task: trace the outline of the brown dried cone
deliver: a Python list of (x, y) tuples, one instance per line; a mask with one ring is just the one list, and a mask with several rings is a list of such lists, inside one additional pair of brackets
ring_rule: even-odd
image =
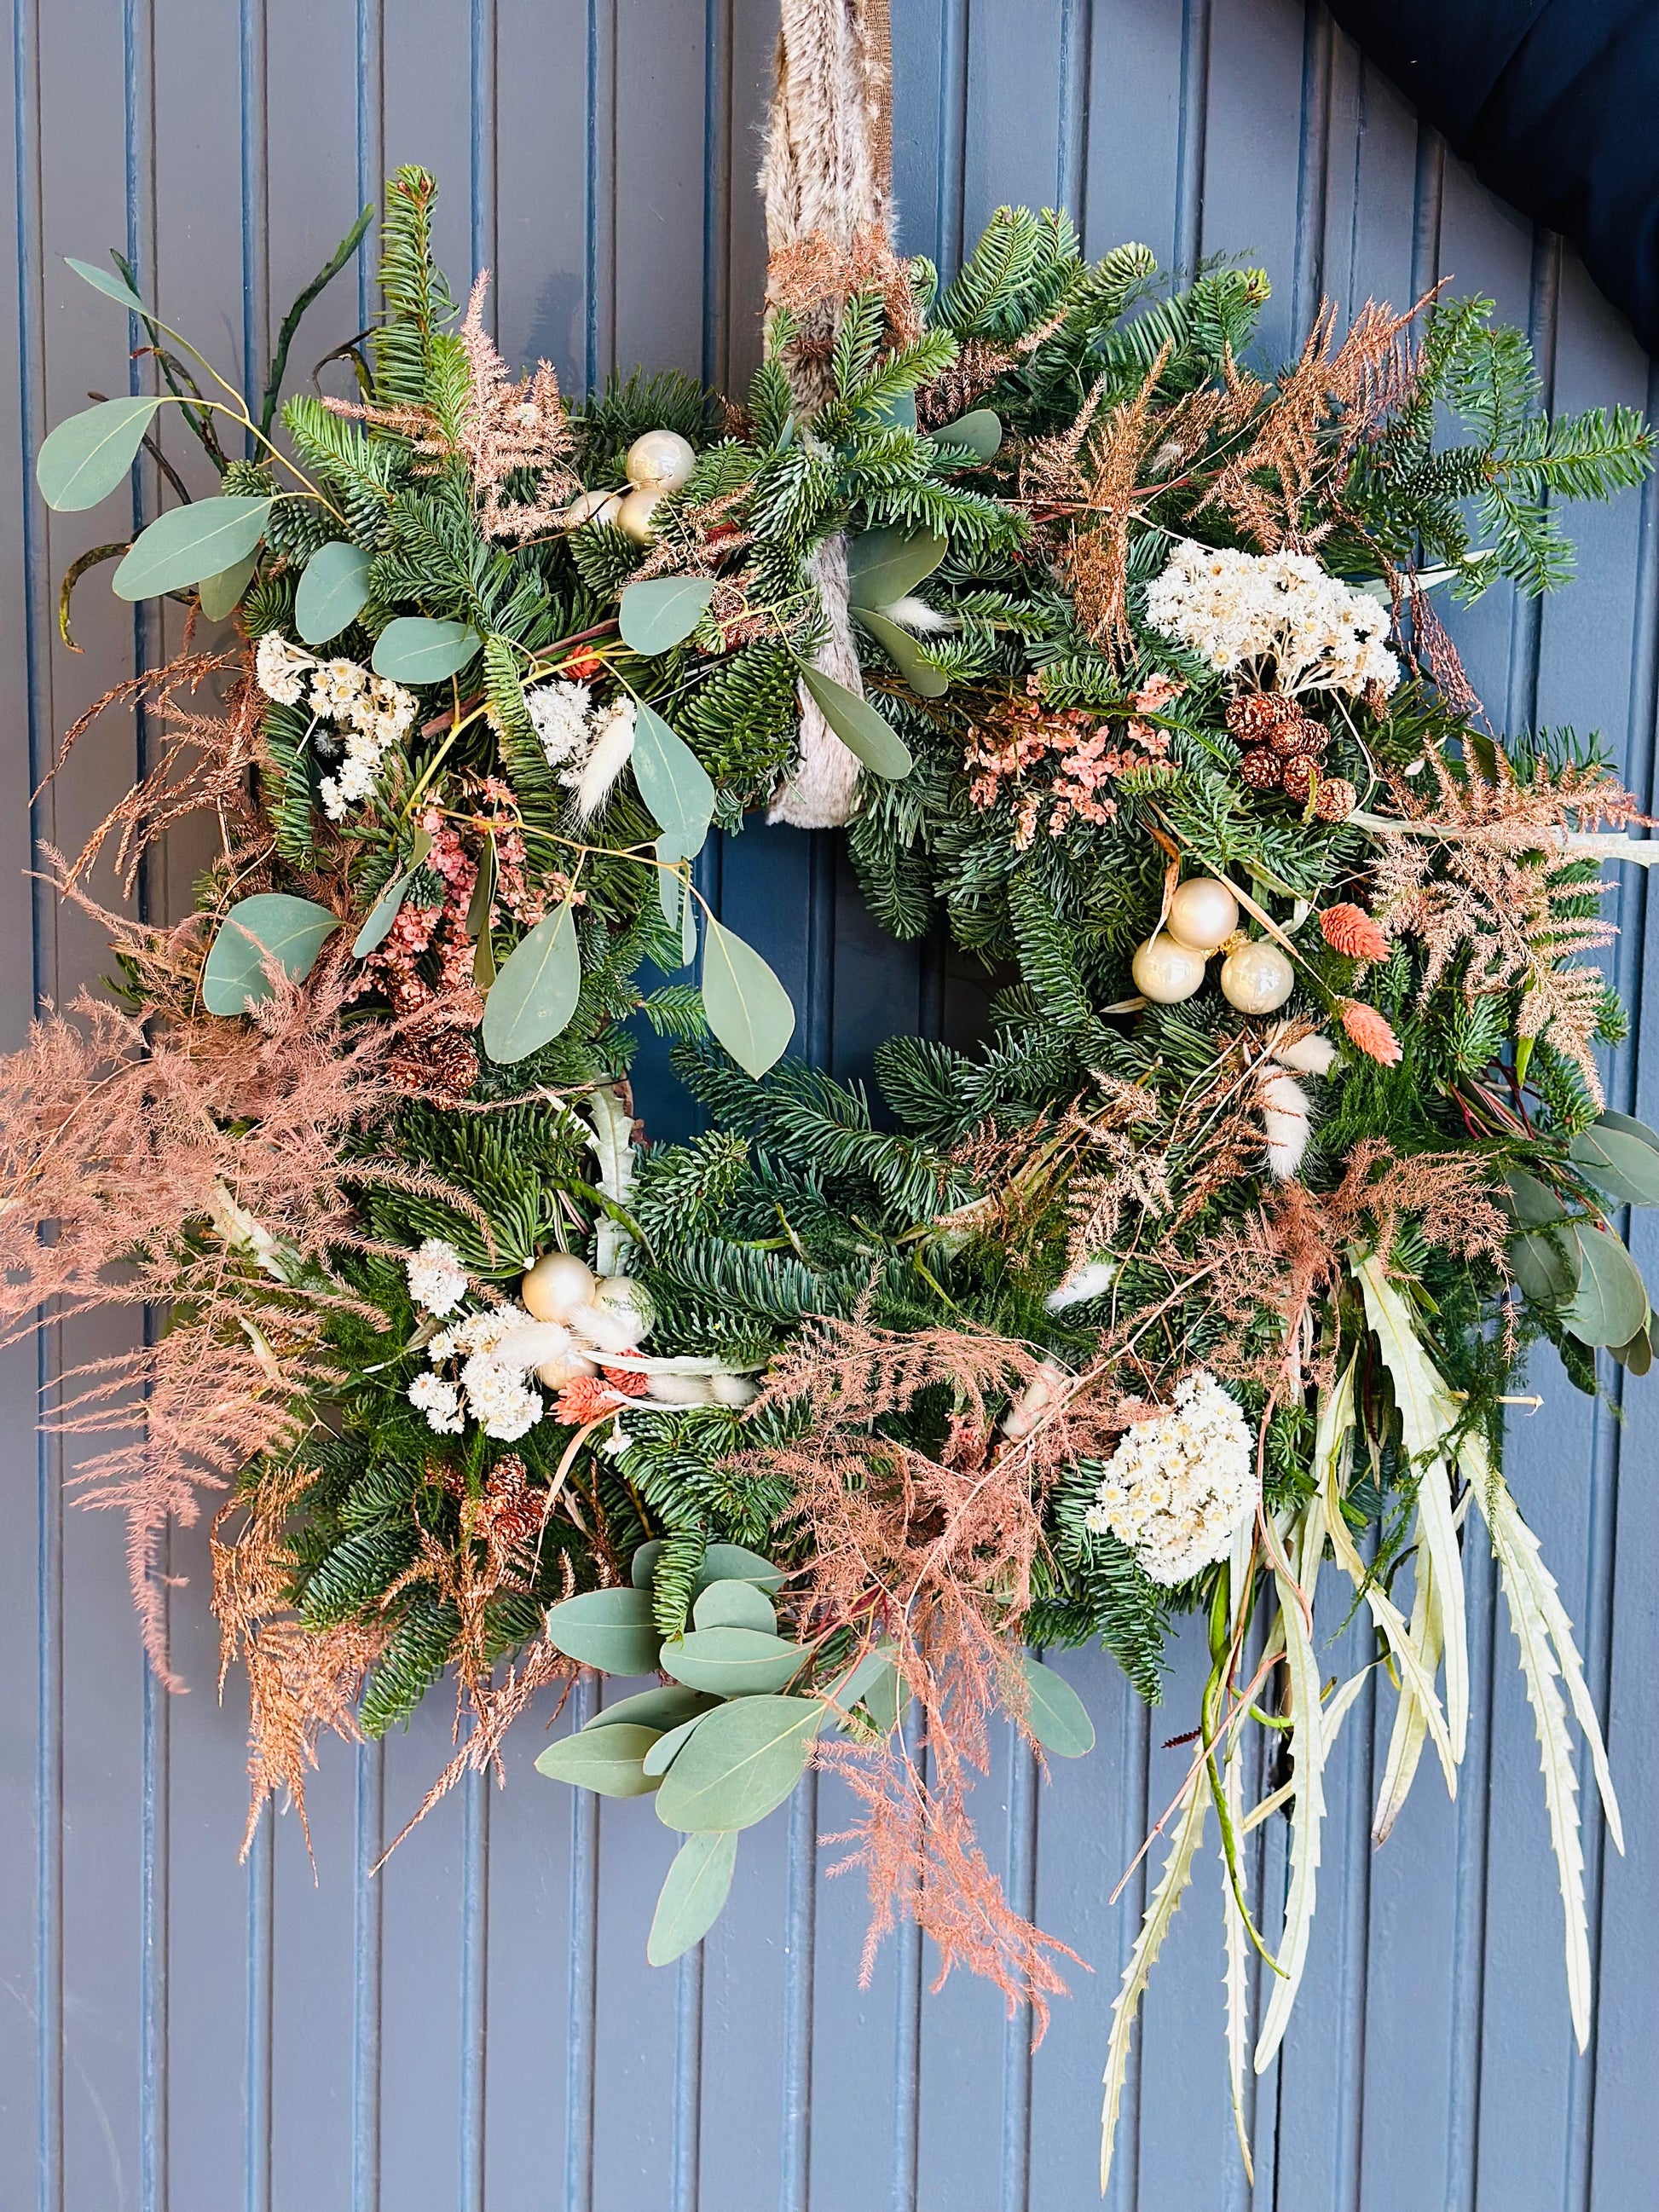
[(398, 1089), (411, 1093), (436, 1093), (458, 1098), (465, 1097), (477, 1081), (480, 1067), (479, 1055), (469, 1036), (458, 1029), (447, 1029), (404, 1040), (387, 1056), (387, 1072)]
[(1298, 802), (1306, 800), (1312, 787), (1316, 769), (1311, 757), (1298, 753), (1280, 762), (1280, 785), (1288, 797)]
[(1229, 732), (1241, 746), (1255, 747), (1272, 741), (1273, 732), (1283, 724), (1293, 723), (1300, 718), (1300, 710), (1293, 700), (1275, 691), (1243, 694), (1230, 700), (1225, 709), (1225, 721)]
[(1239, 765), (1240, 776), (1249, 787), (1258, 791), (1270, 791), (1280, 787), (1285, 763), (1272, 751), (1263, 745), (1243, 752)]
[(1315, 800), (1316, 817), (1329, 824), (1346, 819), (1353, 811), (1358, 801), (1358, 794), (1354, 784), (1344, 778), (1334, 776), (1322, 779)]
[(1327, 750), (1330, 741), (1329, 733), (1324, 726), (1311, 718), (1300, 714), (1293, 720), (1281, 720), (1269, 734), (1268, 743), (1272, 750), (1281, 756), (1317, 757)]

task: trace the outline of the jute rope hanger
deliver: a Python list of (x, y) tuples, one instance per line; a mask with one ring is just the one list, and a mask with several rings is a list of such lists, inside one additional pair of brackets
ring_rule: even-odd
[[(762, 173), (769, 260), (817, 234), (843, 254), (876, 234), (890, 246), (893, 229), (891, 175), (891, 48), (888, 0), (782, 0), (776, 78)], [(802, 687), (799, 768), (773, 803), (770, 819), (807, 828), (840, 826), (850, 818), (860, 766)], [(861, 696), (862, 688), (848, 615), (846, 540), (839, 534), (819, 547), (808, 568), (823, 600), (829, 630), (816, 664), (826, 675)], [(815, 406), (823, 395), (817, 363), (791, 362), (791, 379), (803, 407)]]

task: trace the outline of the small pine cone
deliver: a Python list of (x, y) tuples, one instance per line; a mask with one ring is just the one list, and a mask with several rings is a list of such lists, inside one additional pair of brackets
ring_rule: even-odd
[(1281, 756), (1317, 757), (1324, 753), (1330, 743), (1329, 733), (1323, 725), (1306, 716), (1299, 716), (1293, 721), (1280, 722), (1268, 739), (1273, 750)]
[(1283, 723), (1294, 721), (1300, 713), (1294, 702), (1279, 692), (1259, 692), (1240, 695), (1229, 702), (1224, 713), (1228, 732), (1243, 747), (1255, 747), (1272, 741), (1273, 732)]
[(1368, 963), (1388, 957), (1389, 940), (1370, 915), (1357, 904), (1341, 902), (1322, 910), (1319, 916), (1320, 928), (1327, 944), (1340, 955)]
[(1353, 811), (1358, 801), (1358, 793), (1352, 783), (1345, 778), (1333, 776), (1322, 780), (1315, 801), (1316, 817), (1329, 824), (1345, 820)]
[(1306, 801), (1312, 787), (1315, 770), (1311, 759), (1304, 754), (1297, 754), (1281, 762), (1281, 786), (1288, 797), (1297, 802)]
[(476, 1084), (481, 1068), (477, 1051), (466, 1033), (452, 1029), (408, 1039), (387, 1056), (387, 1073), (396, 1087), (409, 1093), (441, 1093), (458, 1099), (465, 1096)]
[(1251, 788), (1264, 792), (1279, 788), (1285, 763), (1266, 746), (1246, 750), (1240, 758), (1239, 771), (1243, 781)]

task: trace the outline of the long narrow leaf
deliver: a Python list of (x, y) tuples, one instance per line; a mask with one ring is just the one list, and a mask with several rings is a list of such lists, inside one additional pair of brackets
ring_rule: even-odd
[[(1325, 1736), (1317, 1663), (1298, 1586), (1276, 1570), (1280, 1617), (1285, 1625), (1292, 1719), (1291, 1749), (1294, 1789), (1291, 1834), (1291, 1877), (1285, 1907), (1284, 1932), (1277, 1954), (1281, 1978), (1275, 1981), (1255, 2052), (1255, 2065), (1258, 2075), (1272, 2063), (1285, 2033), (1304, 1972), (1316, 1903), (1316, 1883), (1325, 1804), (1322, 1779), (1325, 1754)], [(1310, 1584), (1317, 1568), (1317, 1547), (1299, 1569)], [(1309, 1513), (1318, 1512), (1316, 1498)]]
[[(1247, 2178), (1254, 2185), (1254, 2167), (1245, 2106), (1246, 2049), (1249, 2026), (1246, 1972), (1247, 1929), (1230, 1879), (1222, 1883), (1224, 1936), (1224, 1985), (1226, 2002), (1226, 2039), (1230, 2095), (1236, 2130)], [(1242, 1826), (1243, 1812), (1238, 1750), (1236, 1742), (1230, 1747), (1223, 1760), (1223, 1793), (1226, 1811), (1235, 1835)]]
[(1202, 1773), (1193, 1774), (1179, 1802), (1179, 1821), (1158, 1883), (1150, 1899), (1115, 2002), (1104, 2081), (1101, 2175), (1101, 2191), (1103, 2197), (1109, 2185), (1117, 2119), (1128, 2065), (1134, 2020), (1152, 1970), (1185, 1890), (1189, 1884), (1210, 1800)]
[[(1402, 1681), (1372, 1828), (1373, 1842), (1379, 1845), (1386, 1841), (1413, 1785), (1428, 1725), (1426, 1710), (1408, 1680)], [(1407, 1638), (1424, 1669), (1431, 1678), (1440, 1657), (1440, 1613), (1433, 1598), (1432, 1570), (1426, 1555), (1419, 1550), (1416, 1566), (1417, 1587)]]

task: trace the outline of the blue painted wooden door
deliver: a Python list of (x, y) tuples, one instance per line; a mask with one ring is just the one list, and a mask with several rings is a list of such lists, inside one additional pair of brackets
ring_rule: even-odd
[[(647, 1810), (573, 1798), (530, 1773), (535, 1722), (508, 1746), (509, 1788), (459, 1792), (369, 1877), (448, 1751), (442, 1698), (383, 1748), (326, 1747), (313, 1794), (316, 1880), (295, 1822), (264, 1826), (241, 1867), (242, 1715), (216, 1707), (203, 1530), (177, 1533), (172, 1629), (191, 1693), (168, 1699), (145, 1678), (114, 1524), (64, 1508), (64, 1448), (33, 1436), (37, 1384), (109, 1341), (87, 1322), (1, 1354), (9, 1440), (0, 1510), (0, 2203), (9, 2212), (1054, 2212), (1093, 2203), (1106, 2021), (1142, 1892), (1107, 1899), (1183, 1771), (1198, 1650), (1178, 1652), (1168, 1704), (1149, 1715), (1097, 1655), (1064, 1661), (1097, 1719), (1098, 1753), (1044, 1782), (1005, 1751), (981, 1794), (987, 1836), (1018, 1897), (1089, 1962), (1039, 2051), (987, 1989), (957, 1981), (933, 1997), (919, 1944), (892, 1941), (860, 1990), (860, 1897), (819, 1875), (840, 1811), (827, 1785), (748, 1840), (732, 1908), (702, 1954), (653, 1974), (642, 1941), (670, 1842)], [(126, 378), (122, 321), (63, 272), (59, 256), (125, 246), (169, 313), (228, 367), (267, 354), (271, 323), (392, 163), (418, 159), (443, 175), (441, 246), (456, 281), (490, 265), (505, 354), (550, 356), (574, 386), (639, 360), (739, 380), (756, 356), (763, 243), (752, 181), (775, 21), (769, 0), (12, 0), (12, 156), (0, 169), (20, 269), (0, 303), (0, 647), (7, 677), (0, 864), (4, 1043), (19, 1042), (35, 994), (62, 996), (99, 967), (98, 933), (30, 886), (31, 838), (72, 849), (143, 759), (143, 729), (114, 720), (29, 809), (55, 731), (170, 635), (86, 589), (76, 658), (53, 638), (55, 579), (89, 538), (81, 519), (51, 522), (24, 488), (46, 425)], [(1547, 1359), (1513, 1443), (1514, 1481), (1580, 1622), (1626, 1807), (1630, 1856), (1615, 1858), (1588, 1813), (1599, 2003), (1589, 2057), (1572, 2051), (1535, 1746), (1488, 1574), (1473, 1574), (1477, 1714), (1457, 1807), (1426, 1777), (1389, 1849), (1372, 1860), (1366, 1824), (1381, 1749), (1362, 1703), (1336, 1760), (1315, 1960), (1285, 2055), (1255, 2088), (1255, 2190), (1244, 2183), (1223, 2091), (1218, 1888), (1209, 1870), (1179, 1919), (1148, 2002), (1113, 2187), (1114, 2211), (1621, 2212), (1650, 2203), (1659, 2006), (1654, 1616), (1659, 1600), (1659, 1493), (1650, 1401), (1637, 1385), (1629, 1425), (1574, 1397)], [(1560, 401), (1652, 403), (1649, 364), (1572, 258), (1477, 187), (1314, 7), (1291, 0), (893, 0), (902, 243), (950, 263), (999, 202), (1064, 203), (1096, 251), (1133, 236), (1178, 264), (1239, 252), (1273, 270), (1267, 349), (1287, 351), (1321, 298), (1407, 300), (1445, 275), (1529, 326)], [(1578, 520), (1580, 585), (1542, 611), (1492, 593), (1459, 638), (1495, 722), (1599, 726), (1642, 793), (1652, 781), (1659, 508), (1634, 496)], [(889, 1030), (973, 1031), (977, 987), (945, 950), (896, 950), (868, 922), (835, 838), (751, 830), (726, 843), (711, 890), (792, 983), (811, 1053), (851, 1075)], [(1619, 981), (1640, 1018), (1645, 915), (1634, 870), (1620, 891)], [(345, 282), (307, 327), (304, 361), (360, 327), (370, 298)], [(1620, 1060), (1613, 1103), (1659, 1104), (1635, 1054)], [(658, 1128), (684, 1115), (659, 1067), (644, 1088)], [(184, 850), (150, 887), (158, 907), (190, 879)], [(1282, 1840), (1258, 1838), (1261, 1878), (1282, 1882)]]

